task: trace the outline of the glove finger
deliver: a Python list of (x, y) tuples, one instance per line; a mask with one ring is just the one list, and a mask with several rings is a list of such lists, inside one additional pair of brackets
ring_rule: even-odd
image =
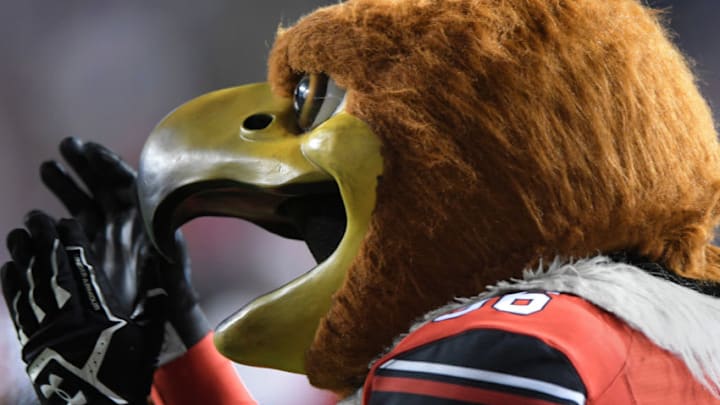
[(6, 275), (10, 283), (16, 290), (14, 294), (6, 299), (12, 300), (8, 305), (12, 307), (11, 311), (15, 314), (14, 318), (16, 325), (21, 325), (18, 331), (23, 331), (23, 334), (19, 333), (19, 337), (23, 343), (38, 328), (38, 320), (31, 308), (28, 293), (30, 289), (30, 270), (34, 261), (34, 250), (32, 238), (26, 230), (22, 229), (15, 229), (9, 233), (7, 240), (8, 249), (14, 261), (13, 265), (7, 269)]
[(120, 157), (101, 145), (94, 143), (85, 143), (75, 138), (68, 138), (61, 143), (61, 152), (71, 166), (88, 187), (93, 197), (100, 205), (105, 212), (117, 211), (134, 204), (136, 200), (134, 183), (135, 179), (135, 171), (123, 161)]
[(109, 183), (115, 186), (126, 187), (131, 186), (135, 180), (136, 176), (135, 170), (129, 165), (117, 154), (102, 145), (92, 142), (85, 143), (85, 155), (93, 168), (104, 174), (104, 179)]
[(103, 215), (96, 201), (91, 198), (76, 182), (60, 163), (54, 161), (44, 162), (41, 168), (41, 178), (43, 182), (61, 201), (68, 210), (72, 216), (78, 219), (88, 236), (96, 235), (99, 227), (103, 220)]
[(7, 248), (13, 260), (19, 267), (24, 269), (29, 267), (30, 260), (33, 256), (34, 252), (31, 236), (25, 229), (18, 228), (11, 231), (7, 237)]
[[(60, 242), (56, 229), (54, 227), (46, 233), (53, 242), (49, 252), (46, 244), (36, 247), (37, 256), (32, 271), (34, 283), (34, 292), (33, 297), (41, 308), (46, 309), (48, 316), (53, 315), (64, 308), (73, 296), (78, 297), (76, 285), (64, 247)], [(73, 309), (77, 309), (76, 305)]]
[(32, 309), (28, 298), (28, 294), (30, 287), (27, 276), (28, 272), (23, 268), (19, 267), (13, 262), (9, 262), (3, 266), (1, 275), (2, 279), (3, 291), (9, 310), (18, 333), (18, 339), (20, 339), (20, 343), (24, 346), (30, 336), (37, 330), (39, 325), (37, 317)]
[(53, 289), (51, 284), (57, 281), (56, 276), (57, 266), (56, 253), (59, 246), (59, 239), (55, 227), (55, 220), (41, 211), (31, 211), (26, 218), (26, 225), (31, 234), (35, 255), (31, 265), (27, 272), (27, 277), (29, 286), (28, 297), (30, 306), (38, 321), (42, 323), (47, 315), (52, 315), (57, 312), (58, 308)]
[(77, 291), (79, 299), (85, 308), (100, 313), (103, 311), (102, 305), (105, 305), (105, 302), (101, 285), (108, 287), (105, 282), (102, 271), (96, 271), (94, 258), (92, 257), (89, 242), (78, 222), (72, 219), (63, 219), (58, 223), (57, 230), (61, 244), (64, 246), (73, 279), (78, 286)]
[(85, 144), (77, 138), (73, 137), (62, 139), (60, 146), (60, 153), (74, 171), (87, 187), (92, 195), (97, 195), (99, 188), (102, 184), (101, 178), (101, 174), (93, 171), (85, 154)]
[[(20, 271), (17, 267), (14, 262), (6, 262), (0, 270), (0, 278), (2, 285), (2, 289), (9, 312), (11, 315), (14, 322), (17, 318), (17, 312), (15, 308), (16, 304), (14, 301), (23, 289), (27, 289), (27, 285), (24, 281)], [(20, 326), (16, 322), (16, 327)]]
[(27, 335), (19, 318), (20, 301), (22, 296), (22, 291), (27, 291), (28, 287), (25, 279), (20, 271), (14, 262), (7, 262), (0, 270), (0, 278), (2, 285), (2, 289), (8, 309), (16, 329), (18, 333), (18, 337), (23, 347), (27, 341)]
[(103, 184), (95, 190), (96, 197), (105, 208), (112, 211), (120, 210), (135, 205), (136, 201), (135, 178), (135, 171), (121, 159), (118, 155), (101, 145), (94, 143), (86, 143), (84, 150), (85, 155), (93, 172), (98, 173), (103, 173)]
[(12, 302), (16, 295), (20, 292), (22, 285), (18, 278), (18, 271), (13, 261), (4, 264), (0, 270), (0, 281), (2, 285), (2, 290), (10, 313), (13, 314)]
[(40, 259), (49, 261), (50, 255), (54, 242), (58, 237), (55, 227), (55, 220), (44, 212), (35, 210), (28, 213), (25, 218), (25, 224), (31, 237), (32, 247), (36, 261)]
[(93, 201), (79, 185), (75, 181), (60, 163), (53, 161), (49, 161), (42, 164), (40, 170), (41, 179), (46, 186), (53, 194), (59, 198), (62, 203), (68, 210), (72, 216), (77, 217), (78, 215), (96, 211), (96, 206)]

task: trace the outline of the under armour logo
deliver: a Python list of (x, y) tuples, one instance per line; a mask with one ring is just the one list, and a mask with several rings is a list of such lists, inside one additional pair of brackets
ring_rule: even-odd
[(61, 377), (50, 373), (49, 380), (49, 384), (41, 385), (40, 389), (45, 398), (48, 399), (55, 394), (65, 401), (67, 401), (67, 405), (85, 405), (87, 401), (82, 391), (80, 390), (72, 397), (65, 391), (59, 388), (63, 381)]

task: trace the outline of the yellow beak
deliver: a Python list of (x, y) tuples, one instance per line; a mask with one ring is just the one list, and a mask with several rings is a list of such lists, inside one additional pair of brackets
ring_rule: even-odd
[[(317, 216), (341, 233), (339, 245), (333, 250), (319, 254), (324, 260), (316, 267), (290, 283), (253, 301), (218, 326), (215, 342), (221, 353), (240, 363), (302, 373), (304, 369), (304, 353), (312, 342), (319, 322), (330, 308), (332, 295), (340, 288), (365, 236), (374, 206), (377, 181), (382, 172), (381, 143), (365, 123), (348, 113), (340, 112), (309, 132), (301, 133), (297, 128), (291, 100), (273, 95), (267, 84), (255, 84), (212, 92), (184, 104), (161, 121), (149, 137), (142, 154), (138, 182), (141, 210), (152, 238), (161, 251), (170, 253), (175, 230), (192, 218), (205, 215), (233, 216), (249, 220), (275, 233), (288, 237), (306, 239), (308, 225)], [(339, 217), (331, 202), (334, 198), (341, 205)]]

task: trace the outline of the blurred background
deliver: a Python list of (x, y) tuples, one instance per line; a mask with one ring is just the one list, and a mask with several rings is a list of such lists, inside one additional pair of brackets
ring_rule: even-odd
[[(191, 98), (214, 89), (265, 80), (266, 60), (277, 26), (290, 24), (319, 6), (335, 3), (329, 0), (265, 0), (261, 2), (221, 0), (161, 0), (150, 2), (107, 2), (67, 0), (61, 2), (0, 0), (0, 188), (0, 235), (20, 225), (26, 212), (38, 207), (56, 216), (68, 215), (41, 184), (37, 172), (41, 161), (58, 158), (57, 145), (62, 138), (71, 135), (105, 144), (136, 166), (142, 144), (156, 122), (174, 107)], [(183, 227), (193, 263), (195, 284), (212, 321), (216, 323), (254, 297), (286, 283), (315, 264), (303, 243), (284, 240), (243, 222), (230, 219), (199, 219)], [(654, 7), (664, 9), (677, 43), (692, 60), (703, 91), (719, 118), (720, 109), (720, 0), (642, 0)], [(238, 371), (260, 404), (323, 404), (333, 398), (310, 387), (304, 376), (239, 366)], [(0, 382), (0, 404), (13, 404), (16, 392), (30, 392), (13, 329), (4, 305), (0, 305)], [(0, 264), (10, 259), (5, 249), (0, 247)]]

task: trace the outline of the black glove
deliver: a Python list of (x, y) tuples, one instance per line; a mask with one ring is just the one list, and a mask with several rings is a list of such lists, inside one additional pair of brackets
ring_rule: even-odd
[(137, 294), (136, 274), (153, 269), (160, 275), (162, 285), (168, 294), (166, 331), (160, 361), (163, 364), (181, 355), (211, 330), (203, 313), (197, 305), (197, 299), (190, 283), (190, 267), (181, 233), (177, 232), (176, 254), (172, 263), (164, 259), (152, 245), (146, 233), (138, 210), (134, 170), (122, 161), (120, 157), (102, 146), (94, 143), (86, 143), (74, 138), (66, 138), (60, 145), (61, 154), (85, 185), (89, 195), (77, 184), (60, 164), (53, 161), (44, 163), (41, 168), (41, 176), (44, 183), (61, 201), (74, 217), (78, 219), (91, 242), (102, 267), (121, 300), (128, 304), (129, 298)]
[(159, 281), (151, 271), (138, 274), (135, 290), (143, 293), (129, 300), (128, 296), (118, 297), (118, 289), (110, 283), (77, 221), (64, 219), (57, 224), (43, 212), (33, 211), (26, 218), (26, 229), (15, 229), (8, 236), (7, 245), (13, 260), (4, 265), (1, 272), (3, 292), (23, 347), (22, 356), (39, 399), (44, 404), (72, 405), (95, 404), (146, 404), (157, 356), (162, 338), (162, 323), (156, 320), (163, 318), (165, 294), (159, 287)]

